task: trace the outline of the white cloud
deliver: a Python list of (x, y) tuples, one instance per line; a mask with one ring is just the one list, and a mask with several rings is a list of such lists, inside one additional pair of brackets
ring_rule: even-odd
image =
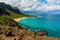
[(13, 6), (17, 5), (20, 1), (21, 0), (0, 0), (0, 2), (5, 2), (7, 4), (11, 4), (9, 5)]
[(36, 10), (36, 11), (41, 10), (45, 11), (46, 13), (46, 11), (55, 10), (60, 10), (60, 6), (58, 5), (59, 6), (55, 5), (49, 5), (51, 6), (47, 5), (43, 5), (43, 7), (41, 6), (37, 7)]
[(59, 0), (45, 0), (47, 1), (49, 5), (53, 5), (57, 3), (56, 2)]
[(57, 0), (56, 5), (60, 5), (60, 1), (58, 1)]
[(31, 10), (35, 8), (38, 4), (42, 4), (38, 1), (36, 0), (29, 0), (31, 1), (27, 0), (22, 0), (20, 3), (19, 9), (21, 6), (22, 9), (26, 11), (27, 10)]
[[(60, 5), (55, 5), (57, 4), (60, 3), (60, 1), (59, 0), (46, 0), (49, 3), (45, 4), (41, 2), (38, 2), (37, 0), (36, 1), (32, 0), (32, 2), (29, 1), (30, 2), (30, 4), (32, 4), (32, 5), (30, 5), (29, 7), (27, 6), (25, 8), (23, 8), (23, 11), (31, 11), (34, 10), (34, 11), (45, 11), (46, 12), (46, 11), (50, 11), (50, 10), (60, 10)], [(26, 4), (23, 7), (27, 4), (27, 5), (29, 5), (27, 1)], [(23, 5), (24, 3), (20, 5)], [(38, 5), (40, 5), (38, 6)], [(32, 3), (33, 3), (33, 4)], [(42, 4), (41, 3), (42, 3)], [(31, 6), (31, 7), (30, 7)]]
[(0, 2), (4, 2), (11, 5), (12, 6), (20, 8), (18, 9), (27, 10), (31, 10), (35, 8), (38, 4), (42, 4), (38, 1), (36, 0), (0, 0)]
[(58, 5), (60, 2), (60, 0), (45, 0), (49, 3), (45, 4), (41, 4), (43, 5), (37, 7), (36, 10), (37, 11), (42, 10), (40, 11), (44, 11), (47, 12), (45, 11), (56, 10), (60, 10), (60, 5)]
[(47, 2), (47, 4), (45, 4), (37, 0), (0, 0), (0, 2), (4, 2), (13, 6), (13, 7), (17, 7), (21, 10), (26, 11), (33, 11), (31, 10), (36, 11), (45, 11), (56, 10), (60, 10), (60, 6), (59, 3), (60, 5), (60, 0), (46, 0)]

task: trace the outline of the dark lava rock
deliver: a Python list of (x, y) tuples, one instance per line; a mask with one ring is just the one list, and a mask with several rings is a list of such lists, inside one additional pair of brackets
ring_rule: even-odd
[(10, 32), (6, 35), (7, 37), (11, 36), (15, 36), (15, 35), (11, 33), (13, 32)]
[(38, 35), (43, 36), (48, 34), (49, 33), (43, 30), (41, 30), (35, 33)]
[(12, 34), (12, 31), (10, 30), (6, 30), (8, 31), (5, 31), (4, 35), (8, 36), (6, 37), (14, 36), (16, 35)]
[(17, 27), (18, 25), (18, 23), (13, 20), (9, 19), (8, 18), (5, 22), (6, 25), (13, 27)]

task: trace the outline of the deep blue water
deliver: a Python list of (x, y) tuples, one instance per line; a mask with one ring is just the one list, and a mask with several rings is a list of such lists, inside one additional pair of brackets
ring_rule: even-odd
[(36, 31), (43, 30), (49, 33), (45, 36), (53, 37), (57, 37), (60, 38), (60, 14), (47, 14), (44, 16), (43, 14), (42, 17), (30, 18), (28, 18), (21, 20), (17, 23), (20, 23), (18, 24), (26, 28), (28, 28), (32, 31)]

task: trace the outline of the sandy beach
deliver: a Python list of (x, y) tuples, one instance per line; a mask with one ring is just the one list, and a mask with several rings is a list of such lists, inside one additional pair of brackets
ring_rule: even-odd
[(18, 21), (29, 17), (23, 17), (21, 18), (17, 18), (13, 20), (17, 22), (18, 22)]
[(14, 21), (18, 22), (20, 20), (27, 18), (37, 18), (35, 17), (23, 17), (19, 18), (15, 18)]

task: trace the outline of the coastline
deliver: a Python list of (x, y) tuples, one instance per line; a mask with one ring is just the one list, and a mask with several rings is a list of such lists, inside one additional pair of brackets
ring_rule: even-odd
[[(40, 37), (43, 39), (56, 39), (57, 40), (58, 38), (51, 37), (47, 37), (46, 35), (42, 36), (37, 36)], [(15, 18), (14, 21), (18, 22), (20, 20), (27, 18), (32, 18), (30, 17), (23, 17), (19, 18)], [(28, 32), (30, 32), (30, 29), (28, 29)], [(39, 32), (41, 31), (37, 32), (38, 34), (36, 35), (39, 35)], [(36, 17), (31, 17), (34, 18)], [(34, 31), (33, 33), (35, 33)], [(25, 28), (24, 29), (25, 31)], [(32, 33), (32, 32), (31, 31), (31, 33)], [(60, 39), (59, 38), (59, 40), (60, 40)]]
[(20, 18), (15, 18), (14, 21), (18, 22), (18, 21), (29, 17), (22, 17)]
[(35, 17), (20, 17), (22, 18), (18, 18), (12, 19), (17, 22), (20, 20), (27, 18), (37, 18)]

